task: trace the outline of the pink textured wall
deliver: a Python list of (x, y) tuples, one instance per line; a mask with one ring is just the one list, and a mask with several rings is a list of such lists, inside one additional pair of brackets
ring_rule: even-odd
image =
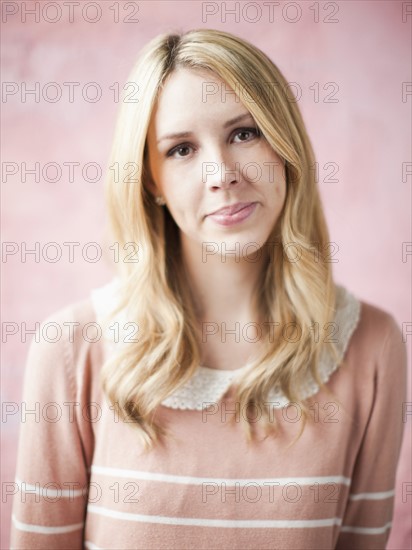
[[(411, 322), (411, 256), (404, 253), (411, 239), (411, 179), (410, 171), (411, 113), (411, 41), (412, 6), (410, 2), (359, 1), (355, 2), (281, 2), (270, 7), (262, 2), (226, 2), (226, 9), (237, 9), (237, 14), (224, 13), (225, 3), (195, 1), (83, 2), (71, 10), (61, 2), (25, 2), (26, 10), (35, 9), (38, 15), (25, 14), (22, 2), (3, 2), (2, 71), (3, 84), (2, 123), (2, 217), (3, 240), (15, 254), (3, 255), (2, 318), (19, 329), (3, 346), (2, 377), (2, 401), (18, 403), (30, 334), (22, 341), (23, 322), (30, 328), (61, 307), (87, 296), (90, 290), (105, 283), (112, 276), (113, 256), (104, 240), (105, 217), (102, 190), (103, 176), (98, 182), (86, 181), (96, 176), (91, 166), (84, 179), (82, 170), (87, 163), (96, 163), (104, 169), (108, 159), (118, 104), (114, 99), (113, 85), (124, 83), (140, 47), (159, 32), (205, 27), (225, 30), (246, 38), (268, 54), (300, 94), (299, 103), (319, 161), (319, 183), (332, 239), (339, 247), (334, 266), (335, 278), (358, 296), (392, 313), (400, 324)], [(388, 549), (410, 549), (410, 499), (402, 503), (402, 492), (410, 482), (411, 422), (407, 424), (398, 475), (395, 517)], [(2, 482), (13, 481), (19, 418), (18, 414), (2, 418)], [(37, 161), (41, 172), (47, 163), (57, 162), (63, 172), (60, 181), (52, 182), (29, 174), (23, 179), (24, 164), (32, 169)], [(1, 548), (8, 548), (11, 498), (3, 498)], [(83, 257), (81, 250), (89, 242), (98, 242), (107, 258), (93, 263)], [(62, 249), (62, 258), (54, 263), (44, 260), (42, 252), (52, 258), (53, 250), (44, 247), (53, 240)], [(40, 243), (40, 262), (31, 254), (22, 262), (21, 248), (33, 249), (35, 241)], [(97, 83), (102, 96), (96, 103), (87, 101), (81, 93), (93, 95), (92, 81)], [(65, 242), (78, 242), (72, 263)], [(54, 81), (63, 94), (59, 101), (51, 102), (56, 91), (49, 83)], [(40, 97), (24, 93), (24, 88), (33, 89), (38, 82)], [(67, 82), (78, 82), (71, 102)], [(69, 177), (68, 161), (76, 163), (73, 182)], [(53, 179), (56, 173), (50, 165), (45, 179)]]

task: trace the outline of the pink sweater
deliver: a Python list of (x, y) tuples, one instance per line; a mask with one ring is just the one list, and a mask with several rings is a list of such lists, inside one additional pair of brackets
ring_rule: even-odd
[[(26, 367), (12, 522), (11, 549), (211, 549), (351, 549), (384, 548), (391, 529), (396, 471), (404, 428), (402, 410), (406, 395), (406, 348), (399, 328), (391, 314), (357, 299), (342, 287), (338, 341), (347, 364), (340, 366), (325, 361), (324, 376), (340, 403), (310, 383), (307, 391), (314, 396), (313, 418), (296, 444), (285, 449), (300, 429), (299, 408), (274, 405), (273, 412), (280, 423), (282, 433), (247, 447), (240, 422), (229, 423), (230, 415), (237, 411), (232, 392), (234, 372), (201, 368), (193, 381), (159, 407), (156, 419), (165, 422), (176, 438), (144, 455), (131, 425), (121, 422), (99, 388), (98, 374), (109, 347), (103, 338), (93, 342), (95, 330), (84, 326), (99, 319), (98, 309), (110, 301), (110, 284), (87, 299), (68, 306), (46, 319), (31, 345)], [(53, 343), (56, 332), (48, 322), (62, 329), (62, 337)], [(205, 401), (214, 405), (205, 410)]]

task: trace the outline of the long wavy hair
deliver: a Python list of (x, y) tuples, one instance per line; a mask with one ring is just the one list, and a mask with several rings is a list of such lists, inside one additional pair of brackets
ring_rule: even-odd
[[(243, 411), (257, 405), (264, 415), (261, 419), (266, 437), (277, 432), (278, 421), (271, 419), (267, 403), (270, 389), (277, 386), (289, 400), (301, 406), (303, 421), (300, 436), (309, 417), (309, 398), (303, 398), (299, 390), (309, 371), (320, 386), (330, 393), (320, 378), (318, 368), (321, 350), (325, 345), (337, 361), (338, 355), (333, 342), (313, 337), (314, 322), (321, 329), (334, 320), (336, 309), (336, 288), (327, 256), (329, 238), (316, 181), (314, 153), (297, 104), (287, 93), (288, 83), (275, 64), (255, 46), (230, 33), (209, 29), (200, 29), (182, 33), (164, 33), (151, 40), (142, 50), (128, 80), (118, 116), (105, 190), (111, 234), (121, 251), (138, 250), (138, 261), (120, 261), (116, 264), (121, 285), (117, 306), (112, 312), (127, 311), (127, 319), (138, 325), (138, 341), (118, 346), (119, 350), (108, 357), (101, 370), (101, 381), (104, 392), (124, 420), (136, 429), (145, 450), (152, 448), (169, 431), (154, 421), (155, 411), (162, 401), (191, 378), (200, 364), (198, 324), (183, 267), (178, 228), (167, 208), (156, 204), (147, 184), (148, 180), (146, 137), (155, 103), (167, 78), (178, 68), (209, 70), (232, 88), (253, 117), (260, 131), (284, 163), (286, 182), (285, 204), (267, 242), (279, 244), (271, 248), (270, 260), (261, 271), (255, 294), (255, 302), (266, 321), (263, 326), (261, 351), (237, 380), (235, 398)], [(241, 419), (248, 443), (254, 440), (253, 423), (247, 415)], [(301, 253), (298, 261), (291, 261), (285, 251), (291, 242)], [(298, 340), (284, 337), (284, 326), (295, 326), (299, 333)], [(276, 322), (280, 328), (273, 339), (269, 328)]]

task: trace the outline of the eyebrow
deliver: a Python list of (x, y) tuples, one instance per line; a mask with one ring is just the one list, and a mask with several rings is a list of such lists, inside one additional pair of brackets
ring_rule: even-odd
[[(182, 132), (168, 134), (160, 138), (156, 143), (159, 143), (164, 140), (189, 137), (193, 133), (189, 131), (184, 131)], [(223, 128), (227, 128), (247, 118), (253, 118), (250, 112), (239, 115), (223, 124)]]

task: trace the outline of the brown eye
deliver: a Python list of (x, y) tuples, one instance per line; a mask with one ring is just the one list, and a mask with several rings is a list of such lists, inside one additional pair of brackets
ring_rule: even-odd
[[(183, 145), (179, 145), (173, 148), (168, 152), (166, 156), (169, 157), (174, 156), (175, 153), (179, 151), (186, 150), (190, 149), (190, 146), (186, 144), (181, 144)], [(182, 155), (179, 155), (179, 157), (184, 157), (188, 155), (186, 154)]]
[[(258, 128), (254, 128), (250, 127), (251, 128), (240, 128), (235, 131), (235, 136), (243, 134), (252, 134), (253, 138), (252, 139), (253, 139), (260, 136), (261, 134)], [(250, 139), (240, 139), (241, 142), (245, 141), (249, 141)]]

